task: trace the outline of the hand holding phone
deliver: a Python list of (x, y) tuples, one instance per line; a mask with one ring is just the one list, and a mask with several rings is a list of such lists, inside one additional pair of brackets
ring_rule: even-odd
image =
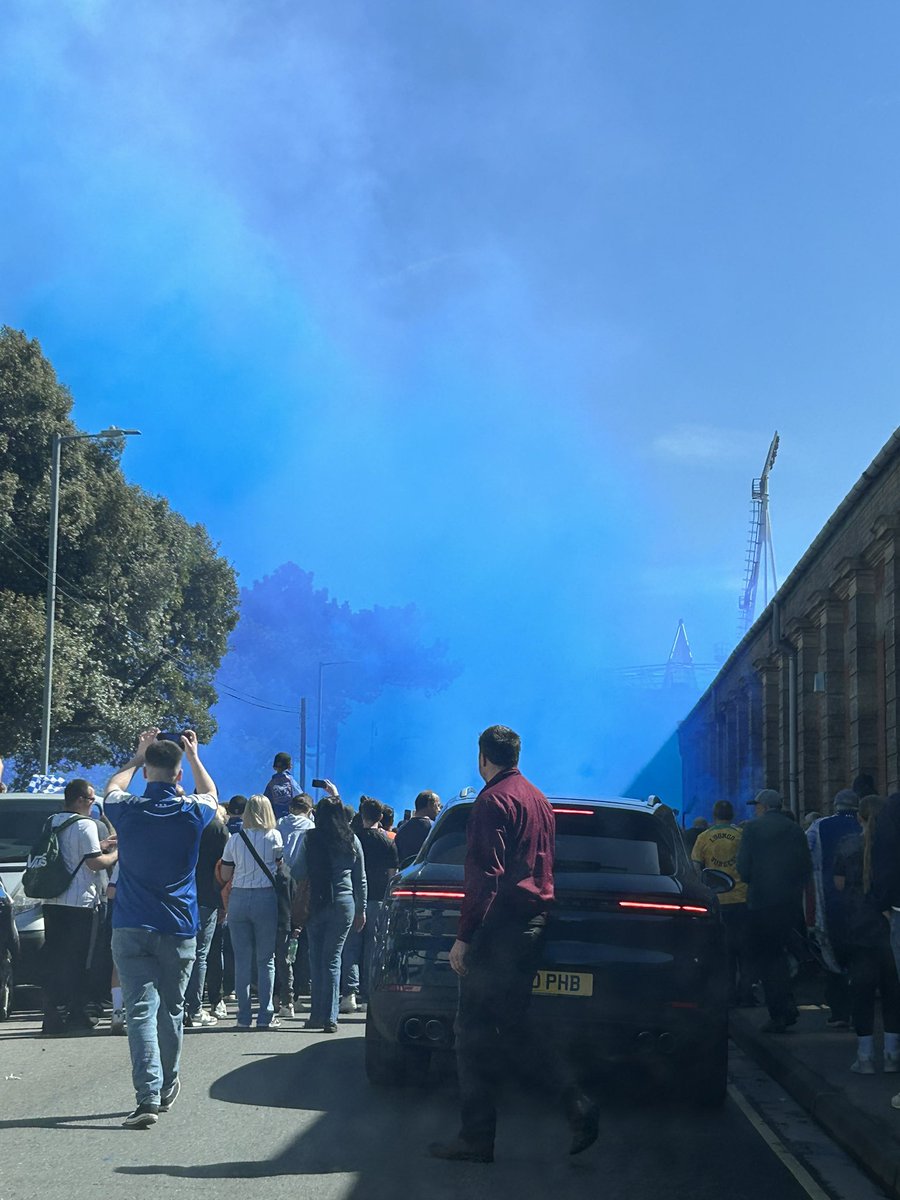
[(324, 779), (312, 779), (312, 787), (326, 791), (332, 798), (338, 798), (339, 793), (335, 785), (330, 780)]

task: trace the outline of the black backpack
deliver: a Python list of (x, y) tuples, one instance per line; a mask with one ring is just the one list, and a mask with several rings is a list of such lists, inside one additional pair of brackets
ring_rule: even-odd
[(67, 868), (62, 856), (59, 841), (59, 835), (77, 821), (85, 819), (76, 815), (54, 827), (52, 815), (46, 820), (39, 838), (30, 851), (22, 882), (24, 893), (33, 899), (53, 899), (65, 892), (84, 860), (72, 872)]

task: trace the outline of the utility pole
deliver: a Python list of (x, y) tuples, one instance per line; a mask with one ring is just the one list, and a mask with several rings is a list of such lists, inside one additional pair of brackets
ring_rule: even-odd
[(346, 665), (356, 660), (335, 660), (318, 663), (317, 715), (317, 727), (315, 761), (315, 778), (322, 778), (324, 757), (322, 753), (322, 727), (323, 705), (323, 671), (327, 667)]
[(307, 742), (307, 701), (306, 697), (301, 697), (300, 704), (299, 722), (300, 728), (300, 755), (299, 759), (300, 769), (300, 786), (302, 791), (306, 792), (306, 764)]

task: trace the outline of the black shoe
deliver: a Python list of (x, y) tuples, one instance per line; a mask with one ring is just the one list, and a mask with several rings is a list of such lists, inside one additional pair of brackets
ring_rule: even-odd
[(151, 1103), (143, 1103), (127, 1116), (122, 1123), (123, 1128), (138, 1129), (143, 1129), (157, 1123), (160, 1105)]
[(599, 1135), (599, 1111), (596, 1105), (586, 1096), (581, 1095), (568, 1106), (568, 1116), (572, 1137), (569, 1154), (574, 1155), (581, 1153), (596, 1142)]
[(850, 1029), (850, 1021), (839, 1017), (831, 1017), (825, 1022), (828, 1029), (841, 1031)]
[(180, 1079), (177, 1076), (172, 1085), (168, 1088), (163, 1090), (160, 1095), (159, 1112), (168, 1112), (175, 1102), (180, 1093), (181, 1088)]
[(85, 1011), (80, 1011), (70, 1014), (67, 1023), (67, 1027), (69, 1031), (77, 1031), (82, 1032), (91, 1031), (95, 1029), (99, 1023), (99, 1018), (93, 1013)]
[(761, 1032), (772, 1034), (783, 1034), (787, 1032), (788, 1025), (786, 1021), (782, 1019), (771, 1019), (760, 1027)]
[(494, 1162), (493, 1147), (478, 1147), (459, 1138), (449, 1143), (433, 1142), (428, 1147), (428, 1153), (433, 1157), (450, 1161), (463, 1161), (488, 1164)]
[(794, 1005), (786, 1015), (784, 1019), (786, 1026), (793, 1026), (798, 1022), (799, 1016), (799, 1010)]
[(324, 1026), (323, 1032), (327, 1034), (332, 1034), (337, 1033), (338, 1029), (337, 1024), (329, 1023)]
[(42, 1025), (38, 1036), (47, 1037), (61, 1037), (66, 1035), (68, 1031), (67, 1026), (65, 1022), (48, 1022), (45, 1020)]

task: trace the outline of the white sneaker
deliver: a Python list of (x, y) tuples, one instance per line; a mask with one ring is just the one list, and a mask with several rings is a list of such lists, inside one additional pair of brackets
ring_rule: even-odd
[(217, 1017), (202, 1008), (199, 1013), (192, 1016), (192, 1023), (194, 1027), (210, 1027), (218, 1024)]
[(112, 1013), (111, 1020), (110, 1032), (115, 1035), (124, 1035), (126, 1032), (126, 1026), (125, 1013), (123, 1009), (114, 1009)]
[(350, 1014), (358, 1011), (358, 1006), (356, 993), (352, 992), (341, 999), (339, 1008), (340, 1014)]
[(213, 1015), (218, 1019), (224, 1019), (228, 1017), (228, 1011), (224, 1000), (220, 1000), (213, 1010)]
[(875, 1074), (875, 1068), (874, 1059), (869, 1057), (858, 1056), (856, 1060), (851, 1065), (850, 1070), (855, 1073), (868, 1075)]
[(282, 1019), (294, 1019), (295, 1015), (293, 1004), (281, 1004), (278, 1015)]

